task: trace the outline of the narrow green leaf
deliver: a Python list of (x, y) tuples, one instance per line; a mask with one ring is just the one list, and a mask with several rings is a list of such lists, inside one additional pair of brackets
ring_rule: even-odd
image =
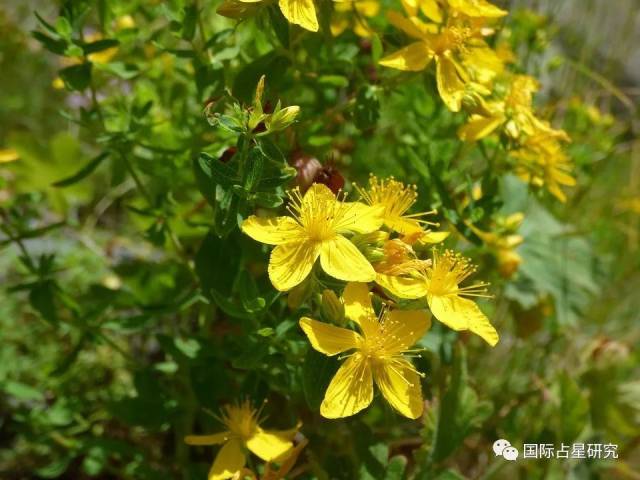
[(84, 166), (74, 174), (68, 177), (53, 183), (53, 186), (58, 187), (66, 187), (74, 184), (82, 180), (87, 177), (96, 170), (99, 165), (109, 156), (109, 152), (103, 152), (91, 160)]

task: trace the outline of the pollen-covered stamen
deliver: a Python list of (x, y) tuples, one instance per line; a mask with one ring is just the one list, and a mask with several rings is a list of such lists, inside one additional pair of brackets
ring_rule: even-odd
[(437, 37), (434, 43), (434, 49), (437, 55), (442, 55), (448, 51), (462, 51), (466, 48), (466, 44), (473, 35), (473, 30), (467, 27), (453, 26), (446, 26)]
[(287, 192), (289, 199), (288, 204), (286, 208), (296, 221), (302, 226), (310, 240), (315, 241), (322, 241), (330, 239), (336, 235), (339, 225), (343, 218), (348, 207), (340, 200), (334, 197), (328, 198), (325, 196), (312, 193), (308, 193), (303, 197), (298, 187)]
[(365, 201), (370, 205), (384, 205), (385, 209), (384, 216), (402, 216), (415, 202), (417, 198), (417, 187), (414, 185), (407, 186), (391, 177), (381, 180), (372, 174), (369, 179), (369, 188), (365, 190), (356, 185), (356, 188)]
[(424, 378), (426, 375), (415, 368), (411, 362), (403, 362), (404, 357), (400, 355), (393, 357), (388, 361), (387, 366), (403, 380), (410, 387), (416, 386), (408, 380), (406, 376), (402, 370), (408, 370), (422, 378)]
[(416, 185), (405, 185), (391, 177), (380, 180), (375, 175), (370, 175), (368, 189), (364, 189), (355, 184), (355, 187), (363, 199), (368, 205), (373, 206), (381, 205), (384, 206), (384, 218), (388, 220), (398, 219), (402, 217), (414, 220), (419, 223), (434, 225), (438, 224), (426, 221), (420, 217), (428, 215), (435, 214), (435, 210), (411, 214), (404, 214), (415, 204), (417, 197), (417, 189)]
[(262, 409), (258, 410), (253, 409), (249, 400), (245, 400), (241, 402), (231, 405), (225, 405), (222, 410), (219, 419), (221, 423), (225, 424), (231, 433), (245, 440), (252, 436), (257, 428), (261, 420), (260, 416)]
[(414, 332), (404, 330), (404, 325), (390, 315), (390, 310), (387, 305), (383, 305), (376, 321), (376, 328), (372, 331), (363, 331), (363, 339), (360, 350), (364, 356), (374, 361), (379, 360), (388, 360), (396, 356), (405, 352), (409, 353), (419, 351), (408, 349), (411, 345), (409, 342), (412, 337)]
[(458, 285), (471, 275), (476, 272), (477, 268), (469, 260), (458, 253), (446, 250), (441, 254), (436, 250), (434, 250), (432, 264), (430, 268), (425, 269), (424, 274), (429, 287), (429, 293), (437, 296), (458, 295), (484, 297), (490, 297), (486, 288), (489, 284), (483, 282), (464, 287)]

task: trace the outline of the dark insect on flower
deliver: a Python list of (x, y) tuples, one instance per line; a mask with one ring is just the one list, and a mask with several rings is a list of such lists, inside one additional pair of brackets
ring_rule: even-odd
[(326, 185), (335, 195), (344, 188), (345, 181), (344, 178), (337, 168), (334, 163), (330, 162), (321, 168), (316, 174), (312, 183), (318, 183)]

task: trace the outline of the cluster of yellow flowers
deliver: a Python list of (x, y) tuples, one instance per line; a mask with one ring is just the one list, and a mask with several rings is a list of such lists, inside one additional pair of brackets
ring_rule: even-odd
[[(304, 284), (321, 282), (316, 272), (318, 266), (331, 277), (347, 282), (342, 297), (346, 317), (357, 327), (357, 331), (303, 317), (299, 322), (312, 345), (319, 352), (332, 356), (350, 351), (327, 390), (321, 408), (321, 414), (329, 419), (353, 415), (369, 405), (372, 399), (374, 380), (389, 403), (403, 415), (414, 419), (422, 414), (422, 398), (418, 373), (404, 356), (430, 327), (430, 316), (426, 310), (402, 310), (397, 299), (424, 299), (434, 317), (455, 330), (471, 330), (493, 346), (498, 342), (498, 334), (487, 318), (469, 297), (486, 296), (486, 284), (459, 286), (475, 269), (467, 259), (450, 251), (433, 248), (428, 258), (421, 258), (420, 253), (427, 251), (428, 244), (443, 241), (447, 233), (430, 231), (427, 227), (433, 224), (422, 217), (432, 212), (408, 214), (418, 195), (414, 186), (407, 186), (392, 178), (380, 180), (372, 175), (367, 188), (356, 187), (363, 201), (348, 202), (322, 184), (313, 184), (303, 196), (297, 188), (289, 192), (288, 217), (249, 217), (242, 225), (243, 232), (259, 242), (275, 246), (271, 253), (268, 270), (269, 277), (276, 290), (289, 291)], [(372, 304), (369, 282), (383, 288), (381, 311), (376, 315)]]
[[(299, 324), (314, 349), (328, 356), (338, 356), (344, 361), (327, 387), (320, 409), (321, 415), (329, 419), (344, 418), (355, 414), (372, 404), (374, 382), (388, 403), (402, 415), (414, 419), (422, 416), (424, 404), (420, 379), (425, 375), (417, 370), (408, 358), (420, 350), (412, 348), (431, 327), (431, 315), (454, 330), (471, 330), (493, 346), (498, 342), (498, 333), (476, 304), (469, 297), (486, 296), (486, 283), (460, 286), (475, 270), (468, 260), (449, 250), (429, 246), (443, 241), (449, 233), (432, 231), (428, 227), (436, 225), (423, 217), (436, 212), (408, 213), (417, 200), (416, 186), (407, 186), (392, 178), (381, 180), (371, 175), (367, 188), (356, 186), (362, 201), (347, 202), (344, 195), (334, 193), (323, 184), (313, 184), (303, 195), (298, 187), (289, 191), (288, 216), (274, 217), (251, 216), (242, 223), (242, 231), (259, 242), (275, 246), (270, 255), (268, 275), (276, 290), (290, 292), (306, 284), (316, 286), (323, 282), (318, 268), (331, 277), (346, 282), (341, 300), (334, 294), (325, 297), (336, 302), (350, 324), (343, 320), (337, 325), (305, 317), (300, 318)], [(226, 407), (221, 421), (229, 430), (214, 435), (186, 437), (187, 443), (194, 445), (224, 444), (212, 466), (209, 479), (226, 479), (245, 472), (245, 448), (267, 462), (278, 462), (290, 469), (302, 446), (292, 446), (296, 429), (284, 432), (272, 432), (261, 429), (259, 414), (247, 403)], [(413, 302), (410, 309), (403, 308), (402, 299), (423, 299), (425, 303)]]
[[(544, 186), (562, 202), (566, 197), (561, 187), (575, 185), (575, 179), (571, 176), (572, 164), (562, 148), (562, 143), (570, 140), (564, 131), (555, 129), (547, 122), (536, 117), (533, 107), (533, 95), (540, 87), (533, 77), (512, 73), (505, 65), (514, 60), (514, 54), (506, 44), (498, 42), (496, 49), (490, 47), (486, 39), (495, 33), (495, 24), (508, 13), (485, 0), (401, 0), (405, 15), (395, 11), (387, 11), (386, 16), (389, 22), (412, 40), (407, 46), (381, 59), (379, 65), (405, 71), (423, 71), (434, 62), (438, 92), (447, 107), (453, 112), (466, 111), (469, 116), (468, 122), (459, 130), (459, 137), (466, 141), (476, 141), (495, 133), (501, 134), (515, 164), (515, 173), (526, 181), (538, 187)], [(330, 31), (336, 36), (350, 27), (358, 36), (369, 37), (374, 31), (366, 19), (379, 15), (381, 7), (377, 0), (355, 0), (336, 3)], [(279, 7), (288, 21), (314, 32), (319, 31), (314, 0), (279, 0)], [(252, 13), (249, 7), (261, 4), (264, 0), (227, 0), (217, 12), (237, 19)]]
[(505, 64), (513, 60), (513, 55), (507, 47), (501, 46), (494, 51), (484, 39), (494, 33), (493, 23), (508, 13), (483, 0), (403, 0), (406, 17), (392, 10), (387, 16), (391, 23), (416, 41), (382, 59), (379, 64), (387, 67), (409, 71), (422, 71), (434, 60), (436, 65), (436, 80), (439, 93), (446, 106), (452, 111), (457, 112), (463, 109), (469, 114), (469, 120), (459, 131), (459, 137), (466, 141), (476, 141), (498, 131), (506, 141), (511, 155), (517, 162), (516, 173), (522, 178), (537, 186), (544, 186), (561, 201), (567, 200), (560, 186), (574, 186), (575, 181), (571, 174), (571, 162), (562, 149), (561, 143), (571, 140), (564, 131), (555, 129), (547, 122), (536, 117), (533, 108), (533, 95), (539, 88), (538, 82), (530, 76), (514, 74), (505, 68)]

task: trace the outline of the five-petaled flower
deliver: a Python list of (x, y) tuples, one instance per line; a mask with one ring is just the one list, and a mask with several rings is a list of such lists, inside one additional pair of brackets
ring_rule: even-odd
[(284, 431), (273, 431), (265, 430), (260, 427), (261, 420), (259, 411), (252, 408), (250, 401), (246, 400), (241, 403), (233, 405), (226, 405), (223, 409), (221, 420), (228, 430), (219, 433), (208, 435), (189, 435), (185, 437), (185, 442), (190, 445), (222, 445), (213, 463), (208, 476), (208, 480), (222, 480), (231, 478), (243, 469), (246, 462), (246, 450), (250, 451), (263, 460), (268, 462), (286, 457), (293, 447), (293, 440), (298, 428)]
[(351, 233), (369, 233), (377, 230), (381, 225), (380, 208), (368, 206), (359, 202), (345, 202), (336, 198), (329, 188), (321, 184), (313, 184), (303, 197), (297, 188), (289, 192), (289, 211), (292, 217), (261, 218), (253, 215), (243, 222), (242, 231), (257, 241), (276, 246), (271, 253), (268, 271), (270, 279), (275, 288), (281, 291), (287, 291), (304, 281), (311, 271), (317, 259), (320, 258), (320, 265), (326, 273), (340, 280), (367, 282), (375, 279), (375, 271), (363, 254), (343, 235)]
[[(401, 30), (416, 41), (407, 46), (381, 59), (379, 63), (384, 66), (405, 71), (420, 71), (425, 69), (431, 60), (435, 60), (437, 88), (442, 99), (450, 110), (456, 112), (460, 110), (467, 85), (472, 82), (487, 84), (504, 69), (502, 61), (484, 40), (481, 24), (463, 15), (451, 15), (446, 24), (426, 23), (418, 17), (419, 12), (425, 13), (432, 20), (440, 22), (440, 16), (426, 6), (434, 1), (402, 2), (408, 16), (405, 17), (394, 11), (388, 12), (388, 19), (395, 27)], [(453, 3), (460, 4), (467, 3), (458, 1)]]
[(430, 317), (425, 310), (391, 310), (385, 307), (379, 316), (375, 315), (367, 285), (363, 283), (348, 283), (343, 294), (346, 316), (359, 326), (361, 333), (314, 320), (306, 317), (301, 318), (300, 324), (314, 349), (329, 356), (351, 351), (329, 384), (320, 408), (321, 414), (327, 418), (341, 418), (353, 415), (370, 405), (373, 398), (373, 385), (374, 381), (387, 401), (404, 416), (415, 419), (423, 413), (423, 404), (420, 380), (421, 375), (404, 355), (424, 334), (430, 326)]
[(456, 331), (469, 330), (478, 335), (493, 347), (499, 341), (498, 333), (475, 302), (463, 296), (481, 297), (486, 295), (486, 283), (463, 287), (458, 285), (475, 271), (469, 260), (448, 250), (441, 254), (434, 248), (431, 263), (419, 269), (413, 269), (410, 275), (398, 276), (379, 273), (376, 282), (394, 295), (400, 298), (411, 299), (426, 298), (430, 309), (435, 318)]

